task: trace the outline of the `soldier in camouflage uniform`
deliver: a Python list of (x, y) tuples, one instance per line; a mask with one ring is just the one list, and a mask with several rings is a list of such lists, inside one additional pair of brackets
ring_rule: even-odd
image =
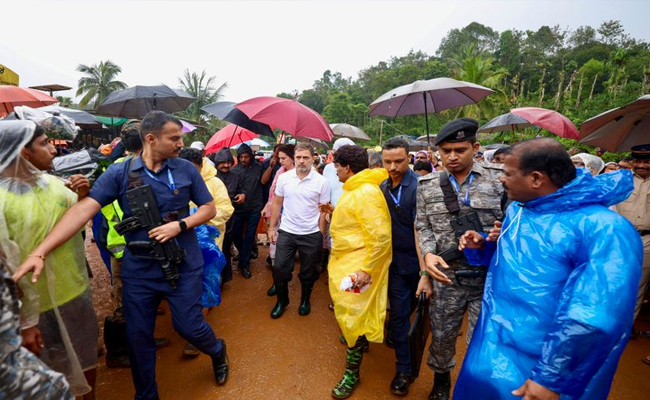
[[(429, 396), (430, 400), (448, 400), (450, 390), (450, 371), (455, 365), (455, 346), (465, 312), (469, 310), (469, 325), (466, 338), (468, 345), (480, 310), (487, 267), (471, 267), (458, 248), (458, 235), (451, 223), (466, 217), (480, 223), (484, 232), (488, 232), (503, 215), (501, 208), (503, 188), (498, 179), (502, 172), (501, 168), (492, 164), (486, 165), (474, 162), (473, 157), (481, 146), (476, 141), (477, 121), (467, 118), (463, 118), (451, 122), (443, 127), (435, 142), (446, 170), (439, 173), (428, 174), (421, 178), (417, 193), (417, 205), (416, 228), (418, 232), (421, 252), (425, 259), (427, 270), (434, 279), (434, 295), (430, 304), (432, 339), (428, 364), (435, 373), (434, 386)], [(458, 210), (452, 213), (449, 209), (449, 203), (458, 203)], [(441, 186), (441, 176), (449, 177), (443, 185), (447, 187), (446, 192)], [(445, 191), (449, 196), (445, 203)]]

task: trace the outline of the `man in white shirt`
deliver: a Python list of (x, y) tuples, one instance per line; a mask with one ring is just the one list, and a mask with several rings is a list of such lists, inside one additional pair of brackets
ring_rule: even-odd
[[(298, 143), (295, 148), (295, 168), (281, 175), (277, 181), (272, 207), (270, 226), (268, 233), (269, 239), (276, 244), (276, 257), (274, 266), (272, 267), (274, 283), (276, 287), (277, 302), (271, 313), (271, 318), (275, 319), (280, 318), (289, 303), (288, 284), (292, 278), (296, 252), (300, 255), (300, 269), (299, 278), (302, 285), (302, 293), (299, 314), (304, 317), (310, 313), (310, 297), (314, 283), (319, 277), (318, 266), (320, 259), (323, 239), (324, 219), (321, 215), (319, 207), (330, 202), (330, 188), (326, 179), (312, 169), (314, 150), (309, 144)], [(280, 227), (276, 233), (274, 228), (282, 212)]]

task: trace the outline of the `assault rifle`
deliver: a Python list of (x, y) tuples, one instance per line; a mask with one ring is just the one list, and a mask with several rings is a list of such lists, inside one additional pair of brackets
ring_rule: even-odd
[[(125, 219), (114, 227), (119, 235), (136, 230), (143, 229), (148, 231), (165, 223), (160, 214), (157, 203), (150, 185), (142, 185), (127, 191), (126, 194), (133, 216)], [(185, 250), (178, 245), (176, 238), (163, 243), (154, 240), (129, 242), (127, 245), (136, 258), (155, 260), (159, 261), (165, 278), (172, 288), (176, 288), (176, 282), (179, 277), (178, 265), (186, 255)]]

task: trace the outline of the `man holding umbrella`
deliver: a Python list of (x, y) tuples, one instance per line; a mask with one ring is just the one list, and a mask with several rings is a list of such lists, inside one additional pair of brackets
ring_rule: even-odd
[(417, 193), (417, 204), (416, 227), (419, 237), (420, 248), (428, 272), (434, 279), (434, 295), (430, 304), (432, 335), (428, 365), (435, 373), (433, 388), (428, 398), (432, 400), (448, 400), (451, 386), (450, 371), (455, 365), (454, 359), (456, 340), (460, 330), (465, 312), (469, 311), (469, 323), (466, 340), (469, 345), (480, 308), (487, 267), (471, 267), (462, 253), (458, 251), (458, 238), (473, 225), (476, 231), (486, 232), (502, 219), (501, 201), (503, 188), (498, 179), (502, 172), (500, 167), (484, 166), (474, 162), (474, 157), (481, 145), (475, 140), (479, 122), (468, 118), (461, 118), (444, 125), (434, 143), (438, 148), (444, 168), (440, 174), (430, 174), (421, 178)]

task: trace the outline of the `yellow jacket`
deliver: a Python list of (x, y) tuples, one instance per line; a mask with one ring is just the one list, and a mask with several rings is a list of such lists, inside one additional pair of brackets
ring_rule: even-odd
[[(226, 224), (234, 212), (234, 208), (229, 197), (227, 189), (224, 183), (216, 177), (217, 170), (211, 164), (204, 159), (201, 172), (201, 175), (211, 195), (212, 195), (217, 212), (214, 218), (211, 219), (208, 223), (218, 228), (220, 232), (219, 236), (215, 241), (221, 251), (226, 229)], [(191, 207), (197, 207), (192, 202)]]
[[(364, 335), (372, 342), (383, 342), (383, 336), (387, 302), (388, 272), (392, 257), (391, 219), (384, 196), (379, 187), (380, 183), (389, 177), (385, 168), (363, 170), (353, 176), (343, 186), (343, 192), (333, 213), (330, 231), (333, 242), (328, 268), (329, 274), (329, 290), (334, 303), (336, 318), (349, 346), (353, 346), (359, 336)], [(342, 279), (358, 270), (368, 273), (372, 279), (370, 287), (363, 293), (344, 292), (339, 289)]]

